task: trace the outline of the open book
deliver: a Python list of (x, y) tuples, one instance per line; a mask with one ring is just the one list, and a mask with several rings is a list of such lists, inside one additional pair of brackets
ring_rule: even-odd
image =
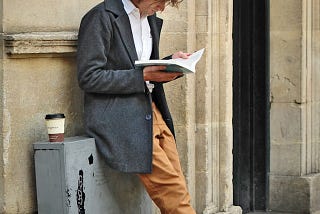
[(158, 65), (165, 65), (166, 67), (165, 71), (172, 72), (176, 72), (191, 73), (195, 73), (195, 66), (202, 56), (204, 51), (204, 48), (190, 55), (188, 59), (184, 59), (180, 58), (165, 60), (145, 60), (135, 61), (135, 65), (138, 67), (142, 67)]

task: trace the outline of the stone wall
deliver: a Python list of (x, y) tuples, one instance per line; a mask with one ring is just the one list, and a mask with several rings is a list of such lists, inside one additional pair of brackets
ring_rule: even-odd
[(41, 1), (33, 0), (29, 1), (5, 0), (1, 2), (1, 39), (2, 43), (1, 54), (1, 86), (0, 90), (1, 106), (1, 123), (0, 154), (1, 158), (0, 171), (0, 213), (33, 213), (36, 209), (36, 202), (33, 151), (33, 143), (47, 138), (44, 120), (45, 114), (50, 113), (61, 112), (66, 115), (66, 137), (83, 134), (82, 121), (82, 94), (77, 85), (74, 54), (76, 49), (76, 40), (75, 33), (69, 33), (77, 30), (80, 18), (89, 7), (99, 1)]
[(314, 213), (320, 210), (318, 201), (320, 197), (318, 189), (320, 180), (319, 153), (320, 134), (319, 123), (320, 110), (319, 105), (319, 93), (320, 89), (319, 82), (320, 27), (319, 14), (320, 0), (311, 1), (287, 0), (280, 1), (270, 0), (270, 36), (271, 44), (270, 48), (271, 114), (270, 134), (271, 138), (270, 155), (270, 188), (269, 205), (271, 210), (293, 213)]
[[(32, 213), (36, 211), (36, 200), (32, 143), (48, 139), (43, 118), (48, 113), (61, 112), (66, 115), (66, 137), (83, 134), (82, 113), (82, 93), (77, 86), (75, 60), (77, 32), (81, 16), (100, 0), (84, 1), (79, 0), (65, 1), (61, 0), (51, 1), (28, 0), (30, 1), (4, 0), (0, 4), (2, 49), (1, 56), (1, 86), (0, 90), (1, 108), (0, 119), (1, 123), (0, 172), (0, 213)], [(166, 85), (167, 97), (174, 117), (177, 134), (177, 143), (181, 158), (182, 165), (192, 197), (192, 202), (198, 213), (241, 213), (241, 208), (233, 206), (232, 189), (232, 0), (217, 0), (213, 1), (203, 0), (190, 0), (182, 3), (179, 9), (169, 8), (159, 15), (165, 20), (161, 42), (161, 56), (165, 56), (179, 50), (192, 52), (201, 48), (206, 48), (205, 55), (199, 64), (195, 75), (188, 75)]]
[(205, 47), (205, 54), (199, 63), (195, 75), (188, 75), (167, 85), (166, 89), (173, 114), (177, 131), (177, 142), (184, 171), (197, 213), (203, 213), (208, 214), (221, 212), (226, 213), (241, 213), (241, 208), (233, 206), (232, 165), (232, 42), (232, 1), (219, 0), (213, 1), (201, 0), (184, 2), (178, 13), (173, 9), (169, 9), (169, 14), (163, 12), (163, 17), (166, 21), (163, 30), (163, 39), (161, 45), (164, 56), (177, 50), (182, 50), (192, 52)]

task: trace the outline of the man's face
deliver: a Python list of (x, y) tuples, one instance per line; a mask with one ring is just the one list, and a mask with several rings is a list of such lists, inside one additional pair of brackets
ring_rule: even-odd
[(148, 16), (152, 15), (157, 12), (159, 11), (163, 11), (165, 8), (166, 4), (166, 0), (132, 0), (133, 3), (139, 8), (141, 16)]

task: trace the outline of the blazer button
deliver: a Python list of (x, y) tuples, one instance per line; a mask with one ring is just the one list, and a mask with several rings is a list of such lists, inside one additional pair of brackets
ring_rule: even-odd
[(147, 114), (145, 118), (147, 119), (145, 120), (151, 120), (152, 117), (151, 114)]

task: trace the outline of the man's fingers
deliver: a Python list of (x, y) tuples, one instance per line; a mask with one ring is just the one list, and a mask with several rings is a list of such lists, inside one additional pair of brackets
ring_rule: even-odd
[(148, 66), (144, 68), (144, 72), (161, 71), (164, 71), (166, 68), (166, 66)]

